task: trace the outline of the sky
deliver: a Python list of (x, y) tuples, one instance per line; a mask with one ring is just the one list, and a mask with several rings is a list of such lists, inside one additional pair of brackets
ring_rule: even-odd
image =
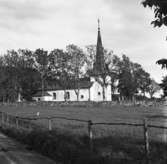
[(27, 48), (33, 50), (39, 48), (43, 48), (50, 51), (55, 48), (65, 49), (68, 44), (75, 44), (84, 49), (85, 45), (96, 44), (97, 36), (97, 19), (100, 18), (101, 34), (104, 48), (115, 51), (113, 52), (121, 57), (122, 54), (126, 54), (133, 62), (137, 62), (143, 66), (146, 71), (150, 73), (152, 78), (153, 78), (160, 83), (163, 76), (167, 75), (167, 70), (161, 70), (160, 66), (155, 64), (158, 59), (166, 58), (167, 48), (167, 43), (166, 39), (167, 33), (165, 27), (159, 28), (155, 28), (150, 24), (154, 17), (152, 9), (144, 8), (141, 4), (142, 0), (0, 0), (0, 52), (1, 54), (5, 53), (7, 49), (12, 49)]

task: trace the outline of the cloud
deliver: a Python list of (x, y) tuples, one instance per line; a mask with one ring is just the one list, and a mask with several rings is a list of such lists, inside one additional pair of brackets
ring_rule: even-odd
[[(26, 32), (31, 32), (33, 31), (33, 27), (31, 27), (31, 24), (33, 24), (33, 22), (45, 20), (52, 16), (54, 11), (57, 11), (56, 6), (55, 6), (51, 3), (47, 3), (47, 1), (42, 1), (44, 0), (38, 1), (40, 0), (0, 0), (0, 13), (1, 17), (0, 22), (0, 28), (6, 30), (17, 32), (23, 32), (28, 31)], [(48, 2), (50, 1), (51, 2), (50, 0)]]
[[(157, 70), (158, 68), (155, 62), (158, 58), (165, 57), (167, 49), (164, 41), (165, 35), (165, 29), (155, 29), (149, 24), (153, 18), (153, 12), (147, 8), (146, 10), (141, 4), (141, 0), (69, 0), (0, 0), (0, 13), (1, 17), (0, 22), (0, 51), (13, 48), (15, 49), (20, 48), (24, 48), (35, 49), (39, 47), (47, 49), (60, 48), (65, 48), (66, 45), (72, 43), (82, 47), (89, 44), (96, 44), (97, 32), (97, 18), (100, 18), (101, 22), (101, 29), (103, 44), (105, 48), (114, 50), (119, 56), (123, 53), (129, 56), (132, 60), (141, 64), (152, 73), (155, 78), (161, 76), (151, 69)], [(148, 66), (148, 60), (151, 67)]]
[(33, 0), (1, 0), (0, 3), (0, 7), (1, 15), (3, 15), (3, 17), (23, 20), (30, 19), (36, 19), (45, 18), (48, 14), (50, 10), (50, 8), (47, 8), (41, 3), (37, 0), (31, 1)]

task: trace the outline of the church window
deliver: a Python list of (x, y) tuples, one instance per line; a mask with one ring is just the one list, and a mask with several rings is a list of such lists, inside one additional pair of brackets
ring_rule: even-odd
[(56, 93), (53, 93), (53, 99), (56, 99)]
[(70, 93), (68, 92), (66, 92), (66, 99), (70, 99)]
[(99, 97), (101, 94), (101, 92), (98, 92)]

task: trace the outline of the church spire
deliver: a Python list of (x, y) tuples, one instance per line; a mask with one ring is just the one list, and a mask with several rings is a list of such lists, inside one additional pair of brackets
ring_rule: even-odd
[(100, 31), (100, 19), (98, 19), (98, 31)]
[(96, 59), (94, 65), (94, 72), (96, 75), (100, 75), (105, 73), (104, 59), (104, 55), (102, 42), (100, 28), (100, 21), (98, 18), (98, 34), (97, 39), (96, 54)]

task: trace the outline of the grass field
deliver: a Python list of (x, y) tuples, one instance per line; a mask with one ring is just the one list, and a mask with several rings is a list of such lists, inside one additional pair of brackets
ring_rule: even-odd
[[(149, 124), (152, 124), (165, 126), (166, 124), (167, 111), (166, 106), (151, 107), (134, 106), (112, 105), (81, 106), (77, 105), (75, 106), (71, 105), (55, 106), (36, 104), (31, 105), (19, 104), (11, 105), (1, 105), (0, 110), (10, 114), (19, 116), (24, 117), (35, 117), (38, 111), (40, 113), (38, 117), (47, 117), (58, 116), (63, 117), (80, 119), (87, 120), (91, 120), (94, 122), (115, 122), (138, 123), (142, 123), (144, 118), (149, 118), (148, 120)], [(134, 137), (138, 138), (143, 137), (143, 129), (144, 128), (140, 127), (118, 126), (96, 125), (93, 130), (94, 137), (102, 136), (117, 135), (122, 135), (130, 137)], [(64, 131), (73, 132), (77, 134), (83, 134), (87, 133), (87, 124), (74, 121), (71, 121), (56, 119), (52, 121), (54, 128)], [(150, 130), (150, 137), (155, 138), (166, 140), (164, 137), (164, 130), (158, 130), (152, 129), (154, 130)], [(48, 124), (47, 120), (38, 120), (34, 122), (46, 127)]]
[[(151, 106), (147, 107), (137, 106), (109, 105), (104, 105), (100, 104), (92, 106), (86, 105), (62, 105), (64, 106), (56, 105), (52, 106), (48, 104), (43, 105), (39, 104), (33, 104), (29, 105), (23, 104), (10, 104), (6, 105), (0, 105), (0, 110), (9, 114), (24, 117), (36, 117), (38, 111), (40, 113), (38, 117), (48, 117), (57, 116), (78, 119), (87, 120), (91, 120), (95, 123), (100, 122), (107, 122), (105, 123), (113, 122), (136, 123), (143, 123), (143, 118), (148, 118), (148, 123), (156, 125), (167, 126), (167, 106), (159, 106), (155, 107)], [(108, 158), (108, 154), (113, 157), (115, 153), (118, 158), (122, 158), (122, 153), (136, 160), (139, 159), (139, 163), (145, 155), (144, 152), (144, 140), (143, 127), (126, 126), (110, 125), (94, 125), (93, 128), (93, 140), (94, 145), (100, 153)], [(69, 121), (61, 119), (54, 119), (52, 123), (53, 123), (53, 128), (61, 132), (66, 132), (79, 135), (87, 134), (88, 130), (87, 127), (87, 123), (82, 123), (74, 121)], [(151, 151), (150, 155), (153, 161), (157, 160), (158, 164), (160, 159), (167, 160), (165, 155), (167, 152), (165, 143), (162, 145), (158, 145), (158, 148), (151, 145)], [(157, 129), (151, 128), (149, 131), (149, 142), (152, 138), (155, 141), (167, 141), (166, 135), (166, 131), (161, 129)], [(48, 121), (43, 119), (34, 121), (34, 123), (40, 125), (44, 127), (48, 127)], [(149, 143), (152, 144), (152, 142)]]

